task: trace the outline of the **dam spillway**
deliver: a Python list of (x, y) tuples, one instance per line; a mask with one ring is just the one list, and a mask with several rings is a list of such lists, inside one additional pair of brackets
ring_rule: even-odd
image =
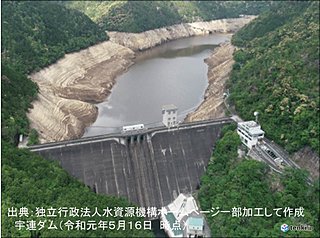
[(117, 134), (85, 138), (77, 140), (45, 144), (29, 147), (32, 151), (37, 152), (45, 158), (58, 161), (67, 172), (89, 186), (97, 193), (125, 197), (130, 201), (141, 206), (154, 206), (159, 207), (169, 204), (181, 193), (192, 193), (199, 187), (200, 179), (204, 172), (211, 156), (215, 144), (220, 135), (223, 126), (232, 122), (231, 118), (223, 118), (214, 120), (183, 124), (175, 128), (158, 127), (135, 134)]

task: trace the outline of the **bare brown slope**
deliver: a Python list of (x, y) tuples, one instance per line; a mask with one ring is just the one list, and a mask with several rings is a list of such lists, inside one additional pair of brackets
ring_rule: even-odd
[(232, 69), (232, 66), (234, 62), (233, 57), (233, 53), (235, 48), (229, 43), (225, 43), (217, 47), (214, 51), (205, 61), (208, 66), (208, 79), (209, 85), (206, 91), (205, 95), (204, 100), (198, 108), (187, 116), (186, 121), (195, 121), (215, 118), (219, 117), (223, 117), (225, 114), (223, 96), (224, 91), (225, 93), (225, 84), (228, 79)]
[(177, 39), (193, 36), (203, 35), (215, 32), (230, 33), (234, 33), (255, 18), (257, 16), (249, 16), (240, 18), (215, 20), (207, 22), (203, 22), (185, 23), (162, 28), (139, 33), (108, 32), (111, 41), (121, 45), (125, 46), (135, 51), (148, 49), (161, 44), (165, 42)]
[(200, 22), (177, 25), (136, 34), (115, 32), (109, 33), (110, 41), (101, 43), (76, 53), (68, 54), (56, 63), (36, 73), (29, 75), (31, 79), (38, 84), (40, 91), (38, 99), (33, 104), (33, 109), (28, 113), (28, 117), (31, 123), (31, 127), (35, 128), (39, 132), (41, 143), (46, 142), (64, 140), (78, 138), (82, 136), (85, 128), (95, 121), (98, 113), (97, 109), (92, 103), (101, 102), (108, 96), (117, 76), (128, 69), (129, 66), (133, 64), (134, 51), (147, 49), (168, 41), (196, 35), (208, 34), (211, 32), (234, 32), (242, 27), (256, 17), (243, 17), (245, 18), (216, 20), (209, 22)]
[(77, 138), (83, 135), (85, 127), (88, 126), (95, 121), (98, 113), (97, 107), (90, 102), (101, 102), (107, 97), (115, 81), (115, 77), (128, 68), (133, 63), (132, 58), (135, 56), (133, 51), (120, 45), (110, 42), (104, 42), (76, 53), (68, 54), (56, 63), (30, 76), (33, 81), (37, 83), (40, 89), (39, 97), (33, 104), (33, 109), (27, 114), (32, 126), (39, 132), (41, 142), (56, 141)]

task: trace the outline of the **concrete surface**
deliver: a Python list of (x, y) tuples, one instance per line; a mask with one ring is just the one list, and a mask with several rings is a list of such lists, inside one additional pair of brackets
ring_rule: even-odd
[(141, 206), (154, 206), (161, 207), (170, 203), (181, 193), (191, 193), (196, 190), (199, 185), (200, 179), (206, 168), (216, 141), (219, 137), (223, 125), (231, 123), (231, 118), (186, 124), (182, 125), (178, 128), (168, 129), (163, 127), (153, 130), (146, 131), (138, 135), (125, 135), (121, 134), (109, 136), (91, 138), (47, 144), (30, 147), (30, 149), (42, 155), (47, 159), (57, 160), (64, 169), (71, 175), (79, 179), (98, 193), (122, 196)]

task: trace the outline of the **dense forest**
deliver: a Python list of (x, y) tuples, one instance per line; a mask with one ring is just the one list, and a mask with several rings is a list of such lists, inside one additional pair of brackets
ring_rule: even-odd
[(66, 53), (79, 50), (106, 39), (106, 35), (104, 31), (88, 17), (84, 14), (78, 11), (66, 8), (59, 4), (52, 2), (32, 2), (2, 1), (1, 6), (2, 19), (1, 52), (2, 69), (1, 76), (1, 90), (2, 94), (1, 103), (1, 119), (2, 139), (13, 144), (17, 144), (19, 134), (29, 135), (31, 144), (37, 142), (37, 132), (34, 130), (29, 130), (29, 124), (26, 116), (26, 112), (30, 106), (31, 101), (37, 98), (37, 86), (26, 77), (26, 74), (40, 69), (54, 62), (60, 58)]
[(285, 2), (279, 2), (276, 4), (271, 5), (269, 9), (262, 14), (256, 19), (235, 34), (232, 39), (232, 44), (243, 47), (246, 43), (255, 38), (261, 37), (270, 32), (283, 25), (292, 21), (296, 17), (306, 10), (310, 3), (306, 1), (304, 2), (293, 2), (289, 3)]
[(319, 154), (319, 36), (319, 2), (283, 2), (276, 11), (270, 11), (263, 14), (258, 19), (242, 29), (231, 39), (235, 45), (241, 47), (234, 55), (235, 62), (229, 84), (231, 95), (230, 99), (234, 103), (236, 111), (245, 119), (251, 119), (254, 111), (260, 112), (259, 120), (267, 136), (286, 148), (290, 152), (294, 152), (305, 146), (309, 146)]
[(30, 103), (36, 98), (37, 94), (37, 86), (23, 74), (19, 73), (19, 71), (13, 68), (6, 64), (1, 63), (1, 68), (1, 133), (1, 137), (3, 141), (9, 142), (14, 145), (17, 144), (19, 134), (23, 134), (27, 135), (29, 132), (29, 125), (27, 117), (26, 112), (30, 106)]
[[(283, 237), (280, 227), (283, 223), (290, 225), (308, 224), (314, 228), (313, 232), (299, 231), (301, 232), (290, 231), (284, 235), (287, 237), (319, 237), (319, 184), (317, 181), (311, 186), (306, 183), (307, 174), (304, 170), (288, 169), (281, 175), (271, 172), (270, 168), (264, 163), (247, 158), (239, 158), (237, 150), (241, 143), (239, 137), (232, 127), (224, 127), (223, 136), (217, 143), (212, 157), (205, 174), (202, 178), (200, 190), (198, 197), (200, 204), (202, 210), (209, 211), (213, 208), (219, 207), (219, 211), (230, 211), (230, 213), (219, 213), (215, 216), (209, 214), (207, 218), (211, 231), (212, 237)], [(286, 217), (281, 212), (281, 217), (277, 216), (273, 209), (286, 207), (297, 208), (304, 207), (304, 217)], [(261, 217), (245, 215), (243, 208), (253, 208), (252, 214), (256, 214), (255, 208), (263, 208), (262, 214), (265, 214), (265, 207), (268, 211), (267, 214), (274, 214), (270, 217), (264, 216)], [(241, 208), (240, 212), (237, 208)]]
[(184, 22), (203, 21), (225, 18), (231, 18), (238, 17), (242, 14), (247, 14), (256, 15), (268, 8), (275, 3), (263, 1), (99, 1), (95, 2), (85, 1), (70, 1), (62, 3), (70, 8), (79, 10), (87, 15), (100, 26), (105, 30), (131, 32), (139, 32)]
[(89, 46), (106, 39), (106, 35), (104, 31), (88, 17), (80, 12), (75, 10), (66, 8), (53, 2), (43, 1), (33, 1), (29, 2), (23, 1), (1, 1), (2, 11), (1, 57), (2, 62), (17, 65), (22, 73), (29, 73), (34, 70), (38, 70), (48, 65), (53, 63), (58, 59), (64, 56), (65, 53), (76, 51)]

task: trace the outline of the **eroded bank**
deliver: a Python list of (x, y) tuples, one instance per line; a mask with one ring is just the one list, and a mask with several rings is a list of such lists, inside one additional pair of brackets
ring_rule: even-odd
[[(108, 96), (117, 76), (124, 72), (134, 63), (135, 51), (144, 50), (168, 41), (186, 37), (208, 34), (212, 32), (224, 32), (233, 33), (242, 27), (255, 17), (245, 17), (243, 18), (218, 20), (207, 22), (201, 22), (186, 24), (181, 24), (164, 28), (149, 31), (137, 34), (129, 33), (109, 32), (110, 40), (85, 49), (75, 53), (67, 54), (56, 63), (36, 73), (30, 75), (30, 78), (38, 84), (40, 89), (38, 99), (33, 103), (33, 107), (27, 115), (31, 123), (31, 127), (36, 129), (39, 133), (41, 143), (78, 138), (82, 136), (86, 127), (95, 121), (98, 112), (96, 107), (93, 103), (101, 102)], [(223, 50), (215, 57), (223, 56)], [(210, 64), (215, 61), (206, 60), (210, 68)], [(210, 85), (206, 93), (210, 92)], [(231, 50), (226, 48), (226, 52)], [(209, 84), (213, 81), (209, 79)], [(222, 69), (220, 73), (224, 73)]]
[(231, 72), (233, 63), (234, 63), (233, 57), (233, 53), (236, 48), (230, 43), (224, 43), (219, 45), (209, 57), (205, 59), (205, 62), (208, 66), (208, 71), (207, 75), (209, 84), (204, 97), (203, 101), (197, 109), (186, 117), (186, 121), (196, 121), (216, 118), (225, 116), (224, 96), (225, 90), (225, 86)]

